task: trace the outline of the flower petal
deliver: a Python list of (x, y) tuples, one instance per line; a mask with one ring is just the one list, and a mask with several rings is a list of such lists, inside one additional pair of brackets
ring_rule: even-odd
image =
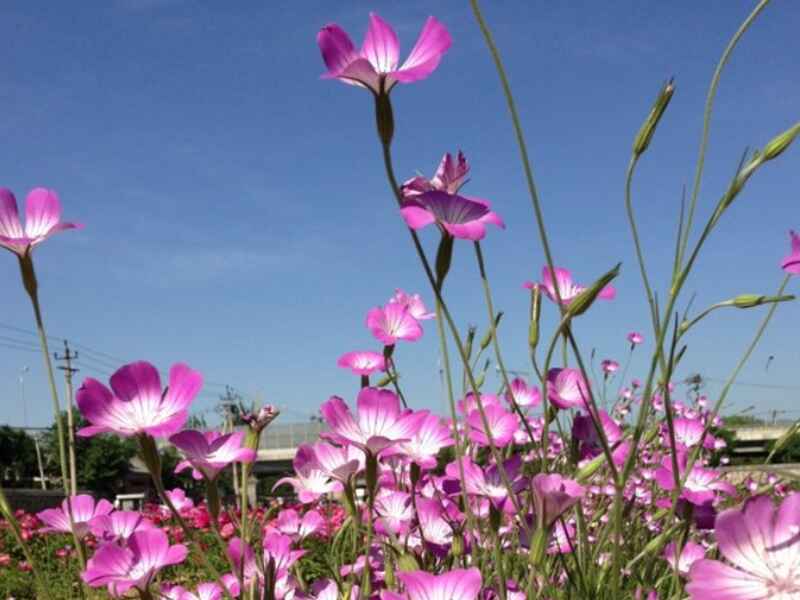
[(450, 48), (452, 40), (448, 31), (435, 17), (429, 17), (426, 22), (414, 47), (400, 69), (391, 73), (392, 78), (403, 83), (409, 83), (427, 78), (437, 67), (443, 54)]

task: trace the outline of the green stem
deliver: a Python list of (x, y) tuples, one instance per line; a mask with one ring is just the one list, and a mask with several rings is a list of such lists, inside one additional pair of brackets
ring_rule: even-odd
[(38, 296), (38, 285), (35, 273), (33, 261), (29, 251), (25, 256), (19, 256), (19, 265), (24, 287), (30, 299), (33, 308), (40, 344), (42, 351), (52, 399), (58, 439), (58, 447), (62, 480), (65, 496), (70, 497), (69, 473), (67, 465), (64, 428), (61, 415), (59, 399), (54, 377), (52, 364)]
[(698, 158), (695, 173), (693, 188), (686, 224), (683, 234), (683, 239), (677, 256), (675, 277), (682, 264), (682, 260), (687, 248), (701, 183), (709, 136), (711, 115), (714, 101), (723, 69), (729, 60), (732, 53), (741, 38), (766, 6), (770, 0), (761, 0), (755, 8), (741, 25), (729, 42), (724, 51), (713, 75), (707, 96), (704, 110), (703, 127)]

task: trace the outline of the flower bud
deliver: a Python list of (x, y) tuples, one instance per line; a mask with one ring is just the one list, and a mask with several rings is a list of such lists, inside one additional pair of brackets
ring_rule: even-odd
[(777, 136), (766, 145), (763, 151), (763, 159), (765, 161), (774, 159), (786, 150), (800, 133), (800, 121), (797, 124), (781, 134)]
[(449, 271), (451, 265), (452, 259), (454, 240), (453, 236), (443, 231), (437, 251), (435, 267), (436, 269), (436, 282), (437, 288), (441, 291), (445, 279)]
[(633, 152), (636, 157), (640, 156), (648, 147), (658, 124), (664, 113), (674, 93), (675, 88), (673, 79), (670, 79), (662, 88), (647, 118), (637, 134), (633, 147)]
[(792, 295), (776, 296), (770, 297), (762, 295), (744, 294), (736, 297), (731, 301), (734, 306), (741, 309), (751, 308), (754, 307), (769, 303), (775, 303), (794, 300), (796, 298)]
[[(414, 555), (409, 553), (402, 553), (398, 559), (398, 567), (400, 571), (408, 572), (415, 571), (420, 569), (419, 563)], [(455, 535), (453, 541), (455, 545), (456, 536)]]
[(618, 276), (621, 264), (619, 262), (614, 268), (605, 274), (589, 287), (574, 298), (567, 308), (567, 316), (571, 318), (583, 314), (594, 302), (600, 293), (612, 280)]
[(531, 291), (531, 306), (530, 315), (529, 336), (528, 341), (531, 351), (535, 350), (539, 340), (539, 325), (541, 310), (541, 288), (536, 284)]
[[(489, 328), (483, 337), (480, 342), (480, 350), (483, 351), (488, 347), (491, 342), (492, 338), (492, 328)], [(495, 332), (503, 316), (504, 312), (499, 312), (496, 317), (494, 323)]]

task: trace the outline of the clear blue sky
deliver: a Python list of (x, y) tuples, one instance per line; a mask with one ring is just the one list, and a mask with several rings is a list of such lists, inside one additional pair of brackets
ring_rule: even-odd
[[(182, 360), (202, 371), (210, 382), (195, 408), (208, 409), (224, 382), (286, 408), (287, 419), (305, 419), (333, 392), (352, 399), (358, 380), (335, 366), (336, 357), (347, 350), (378, 348), (363, 324), (366, 310), (385, 301), (398, 286), (432, 300), (382, 173), (368, 93), (318, 77), (324, 69), (314, 38), (320, 26), (337, 21), (360, 41), (371, 9), (396, 25), (405, 54), (431, 12), (449, 27), (455, 43), (431, 79), (393, 91), (397, 122), (396, 165), (400, 178), (433, 171), (443, 151), (464, 149), (473, 167), (469, 193), (491, 199), (509, 229), (490, 231), (485, 248), (498, 307), (508, 314), (501, 331), (509, 368), (528, 369), (525, 351), (527, 296), (520, 283), (537, 277), (544, 262), (497, 78), (466, 2), (261, 2), (249, 1), (111, 0), (62, 3), (26, 0), (0, 6), (0, 36), (4, 40), (0, 71), (0, 182), (21, 196), (38, 184), (58, 190), (68, 219), (85, 222), (85, 231), (63, 234), (35, 251), (48, 332), (116, 357), (151, 360), (163, 368)], [(705, 2), (487, 2), (486, 13), (505, 57), (524, 122), (558, 262), (585, 282), (623, 260), (617, 300), (594, 307), (577, 328), (585, 350), (625, 361), (627, 331), (639, 329), (652, 341), (623, 208), (623, 183), (631, 142), (662, 81), (675, 75), (677, 93), (634, 182), (636, 204), (654, 279), (665, 281), (682, 185), (692, 180), (707, 84), (721, 51), (754, 3), (720, 0)], [(699, 217), (706, 218), (746, 147), (759, 146), (800, 118), (800, 8), (795, 2), (775, 0), (743, 40), (722, 80), (715, 112)], [(800, 146), (757, 174), (714, 236), (687, 290), (698, 308), (740, 293), (774, 293), (782, 276), (777, 263), (788, 251), (787, 229), (800, 227)], [(25, 350), (36, 338), (3, 328), (0, 349), (0, 423), (22, 424), (18, 371), (29, 364), (25, 383), (29, 425), (43, 425), (52, 417), (40, 355)], [(694, 335), (680, 376), (696, 371), (725, 378), (752, 334), (763, 311), (738, 311), (715, 315)], [(741, 380), (759, 384), (800, 387), (799, 305), (783, 306)], [(397, 360), (413, 407), (441, 407), (435, 326), (429, 321), (420, 343), (398, 347)], [(459, 243), (447, 291), (460, 324), (487, 322), (471, 247)], [(12, 254), (1, 254), (2, 323), (31, 330), (33, 322)], [(797, 408), (798, 390), (738, 386), (732, 397), (734, 406), (764, 410)], [(80, 376), (111, 372), (116, 360), (85, 353)], [(641, 376), (645, 361), (638, 359), (633, 371)]]

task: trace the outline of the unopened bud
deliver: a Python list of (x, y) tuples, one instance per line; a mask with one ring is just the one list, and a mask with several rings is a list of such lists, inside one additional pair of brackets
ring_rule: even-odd
[(443, 284), (451, 266), (454, 241), (454, 237), (446, 232), (443, 231), (437, 251), (435, 267), (436, 267), (436, 284), (439, 291), (442, 290)]
[(574, 299), (569, 305), (567, 311), (567, 315), (571, 317), (577, 316), (583, 314), (594, 302), (600, 293), (612, 280), (618, 276), (621, 264), (619, 262), (614, 268), (605, 274), (589, 287), (578, 295)]
[(673, 80), (671, 78), (662, 88), (647, 118), (637, 134), (633, 147), (633, 152), (637, 157), (643, 153), (649, 145), (656, 128), (666, 109), (674, 93), (675, 88)]
[(541, 290), (539, 286), (535, 285), (532, 290), (531, 299), (530, 321), (529, 328), (529, 336), (528, 340), (530, 348), (533, 352), (538, 344), (540, 334), (539, 333), (539, 325), (541, 310)]
[(762, 295), (744, 294), (736, 297), (731, 301), (734, 306), (741, 309), (751, 308), (769, 303), (775, 303), (794, 300), (796, 298), (792, 295), (787, 295), (770, 297)]
[(489, 329), (482, 338), (480, 342), (480, 347), (481, 351), (485, 350), (491, 342), (492, 338), (493, 328), (495, 332), (503, 316), (503, 312), (499, 312), (496, 317), (494, 321), (494, 327)]
[(763, 151), (763, 160), (772, 160), (784, 152), (800, 133), (800, 121), (797, 124), (781, 134), (777, 136), (766, 145)]

